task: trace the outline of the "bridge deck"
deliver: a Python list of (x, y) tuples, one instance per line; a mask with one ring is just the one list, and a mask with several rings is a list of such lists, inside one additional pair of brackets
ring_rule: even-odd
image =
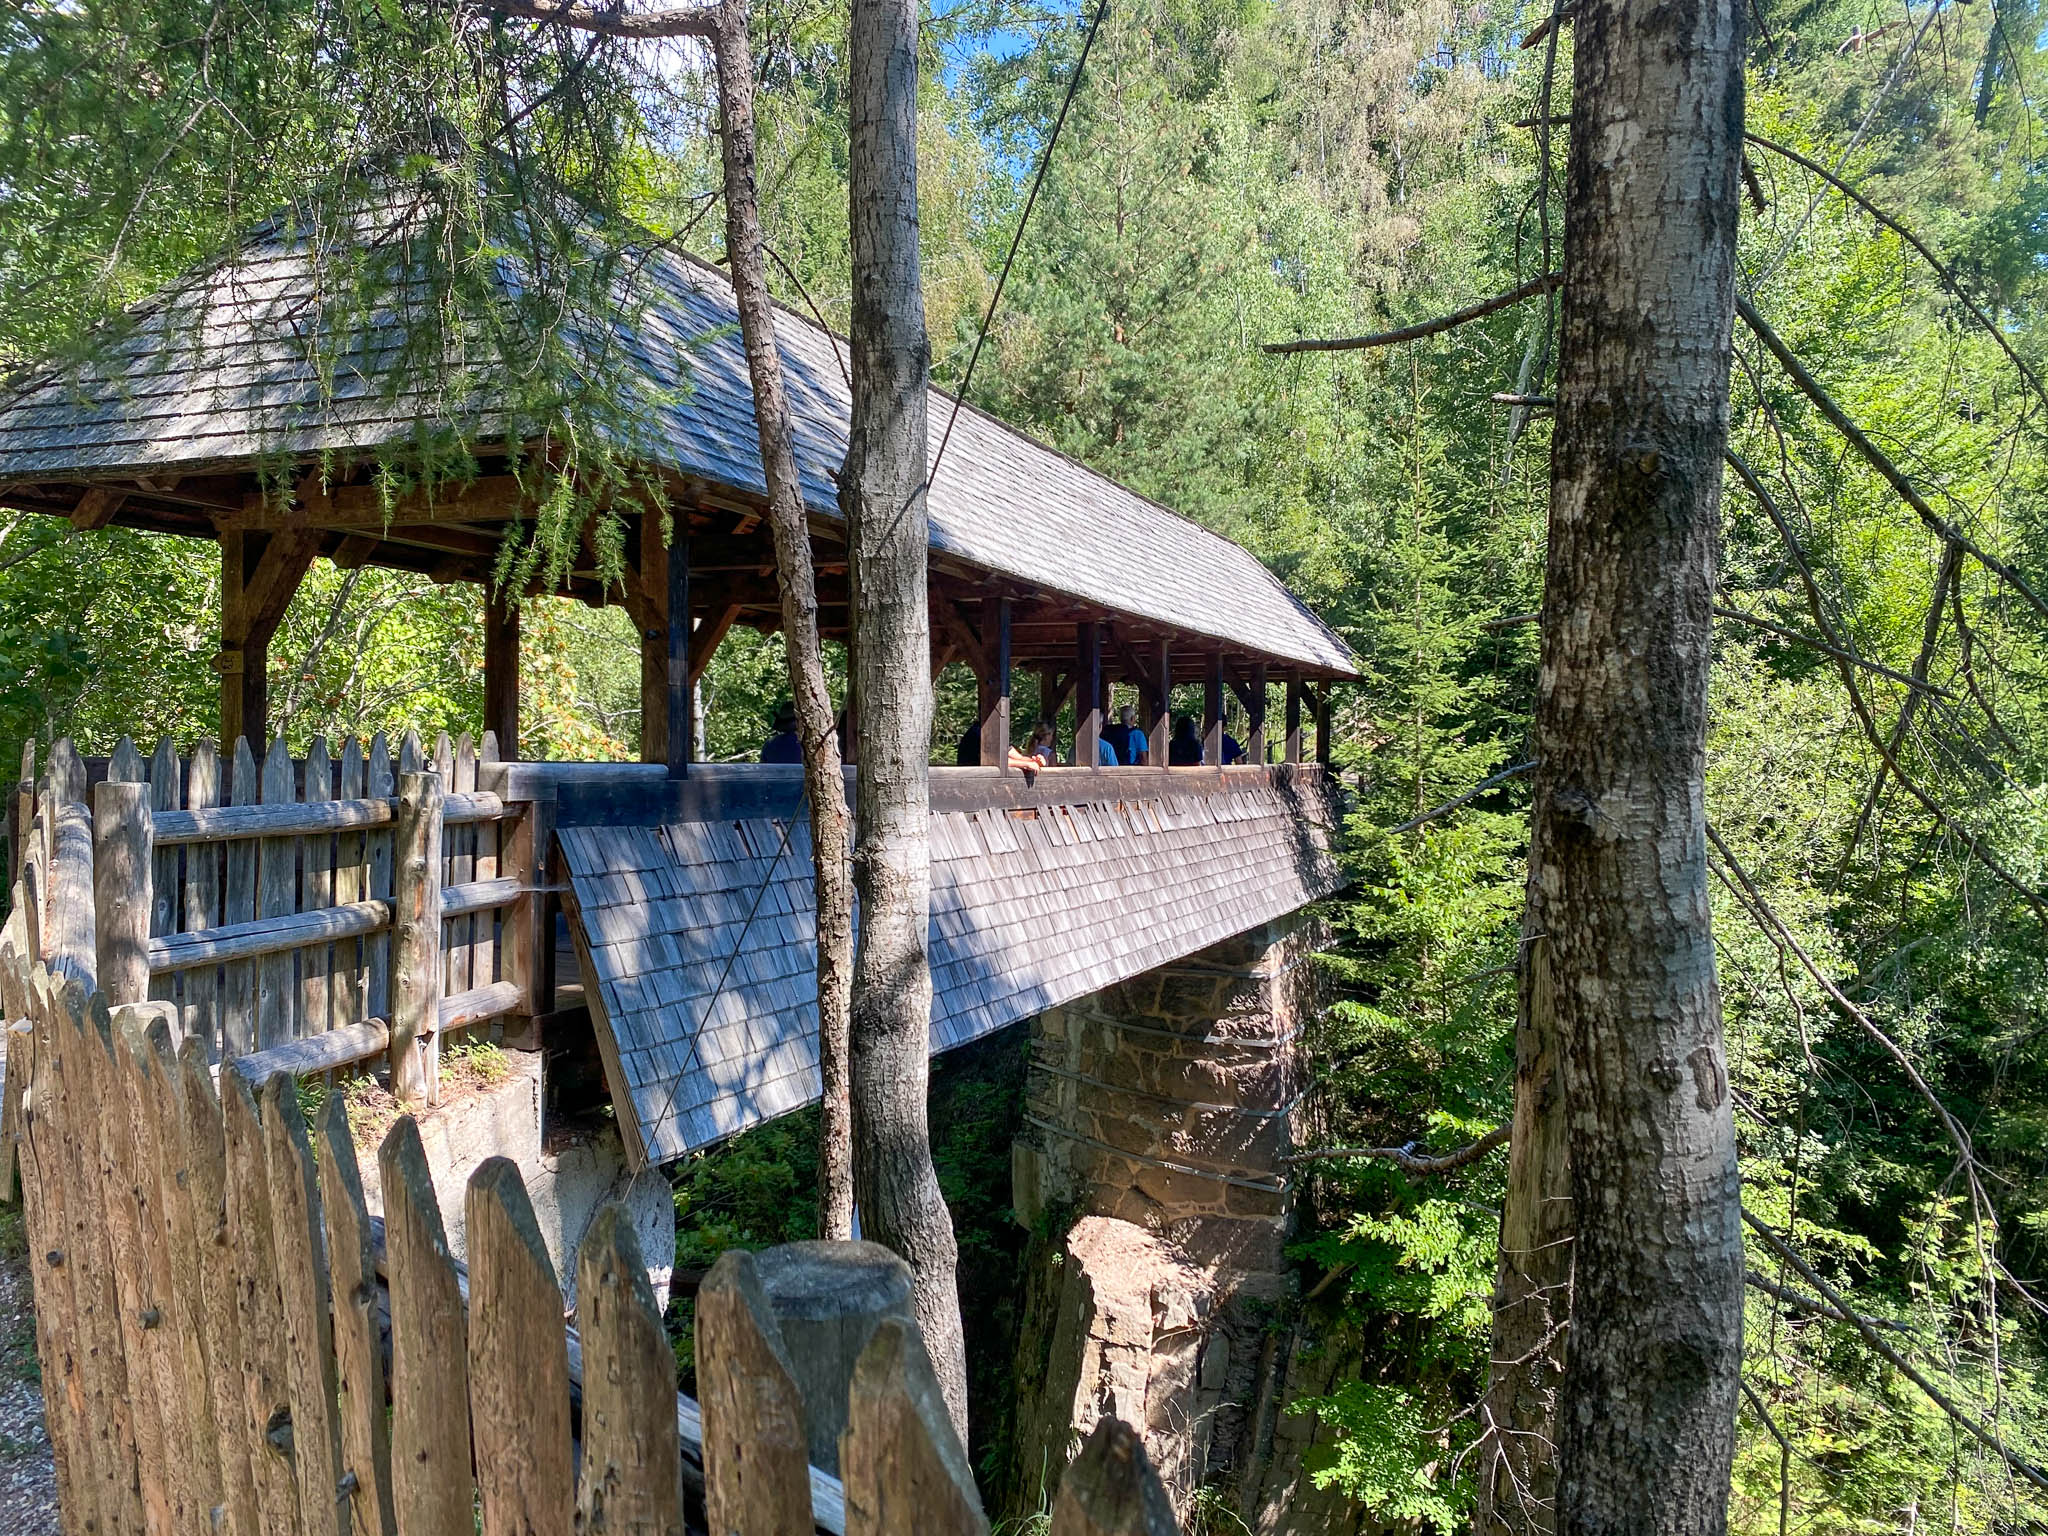
[[(807, 822), (796, 809), (797, 777), (756, 770), (695, 775), (688, 786), (637, 781), (638, 796), (659, 798), (658, 818), (613, 783), (603, 794), (563, 792), (557, 832), (570, 926), (622, 1133), (636, 1163), (663, 1163), (813, 1101), (818, 1093), (815, 928)], [(1311, 770), (1041, 773), (1034, 785), (984, 769), (934, 772), (931, 1049), (960, 1046), (1049, 1007), (1104, 989), (1290, 912), (1337, 889), (1336, 812), (1325, 781)]]

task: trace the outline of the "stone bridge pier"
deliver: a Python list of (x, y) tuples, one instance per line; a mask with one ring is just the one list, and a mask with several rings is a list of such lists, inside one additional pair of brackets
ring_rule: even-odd
[(1301, 1456), (1316, 1436), (1313, 1423), (1283, 1412), (1303, 1351), (1289, 1321), (1297, 1289), (1283, 1252), (1293, 1233), (1292, 1152), (1306, 1084), (1303, 1038), (1316, 1010), (1316, 927), (1297, 914), (1040, 1015), (1035, 1022), (1022, 1132), (1012, 1148), (1013, 1196), (1019, 1219), (1036, 1231), (1018, 1359), (1017, 1507), (1029, 1511), (1100, 1416), (1113, 1413), (1138, 1427), (1186, 1528), (1202, 1499), (1221, 1500), (1257, 1532), (1352, 1530), (1355, 1519), (1342, 1500), (1322, 1497), (1301, 1478)]

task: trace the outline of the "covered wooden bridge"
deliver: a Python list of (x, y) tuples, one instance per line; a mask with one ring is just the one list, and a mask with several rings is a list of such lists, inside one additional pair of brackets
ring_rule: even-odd
[[(218, 1057), (279, 1050), (278, 1064), (321, 1067), (426, 1043), (481, 1018), (531, 1020), (528, 1036), (580, 1031), (585, 1007), (634, 1163), (660, 1162), (802, 1103), (817, 1091), (807, 849), (796, 775), (770, 767), (690, 764), (692, 686), (733, 625), (775, 631), (779, 612), (751, 395), (730, 287), (717, 270), (656, 247), (602, 351), (659, 413), (634, 450), (668, 488), (674, 537), (652, 516), (634, 518), (623, 591), (582, 561), (554, 591), (589, 603), (624, 602), (642, 636), (643, 766), (519, 763), (518, 599), (489, 585), (500, 547), (532, 526), (537, 509), (485, 398), (474, 480), (388, 495), (378, 469), (422, 424), (423, 396), (392, 385), (388, 364), (402, 341), (373, 326), (340, 350), (313, 345), (326, 321), (318, 255), (285, 219), (254, 235), (237, 258), (167, 289), (94, 362), (31, 380), (0, 403), (0, 505), (65, 517), (83, 531), (117, 525), (217, 542), (221, 565), (221, 764), (201, 786), (192, 763), (167, 750), (112, 774), (150, 785), (122, 814), (154, 819), (154, 891), (125, 920), (148, 923), (135, 987), (184, 1005)], [(1075, 761), (1092, 764), (1112, 682), (1137, 688), (1153, 741), (1164, 743), (1175, 686), (1198, 685), (1210, 764), (1220, 761), (1225, 698), (1244, 706), (1248, 768), (1061, 769), (1030, 782), (1003, 768), (934, 770), (936, 1050), (1118, 983), (1289, 913), (1336, 887), (1335, 812), (1316, 760), (1328, 761), (1331, 687), (1356, 675), (1349, 649), (1247, 551), (967, 406), (930, 491), (932, 671), (963, 661), (978, 677), (985, 763), (1005, 760), (1014, 674), (1038, 671), (1042, 699), (1070, 706)], [(450, 754), (443, 765), (469, 820), (411, 892), (390, 864), (390, 838), (442, 834), (408, 821), (405, 768), (319, 747), (313, 764), (265, 754), (270, 641), (310, 562), (399, 568), (483, 587), (487, 730), (505, 761)], [(846, 550), (834, 479), (846, 447), (844, 342), (789, 311), (777, 312), (827, 636), (847, 632)], [(391, 985), (394, 911), (443, 911), (443, 932), (412, 990)], [(243, 1023), (190, 1009), (250, 964), (274, 979), (272, 1007)], [(81, 801), (103, 765), (69, 766), (47, 803)], [(556, 905), (567, 917), (582, 993), (558, 969)], [(232, 769), (237, 738), (254, 743), (246, 788)], [(934, 450), (953, 400), (933, 392)]]

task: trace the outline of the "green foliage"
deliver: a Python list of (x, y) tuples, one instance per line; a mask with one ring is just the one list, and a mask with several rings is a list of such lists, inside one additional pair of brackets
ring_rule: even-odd
[(1296, 1408), (1314, 1413), (1340, 1437), (1310, 1456), (1310, 1474), (1317, 1487), (1338, 1487), (1360, 1502), (1380, 1521), (1428, 1521), (1438, 1530), (1452, 1531), (1463, 1521), (1474, 1492), (1450, 1470), (1455, 1457), (1447, 1430), (1407, 1390), (1385, 1385), (1350, 1380), (1328, 1397), (1298, 1399)]

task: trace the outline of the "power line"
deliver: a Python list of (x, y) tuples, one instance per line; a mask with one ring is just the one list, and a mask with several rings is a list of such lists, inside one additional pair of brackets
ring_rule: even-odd
[(962, 405), (966, 400), (973, 374), (1049, 167), (1052, 156), (1082, 78), (1093, 41), (1109, 9), (1109, 0), (1101, 0), (1090, 26), (1054, 126), (1041, 157), (1028, 197), (982, 322), (926, 483), (927, 493), (935, 480)]

